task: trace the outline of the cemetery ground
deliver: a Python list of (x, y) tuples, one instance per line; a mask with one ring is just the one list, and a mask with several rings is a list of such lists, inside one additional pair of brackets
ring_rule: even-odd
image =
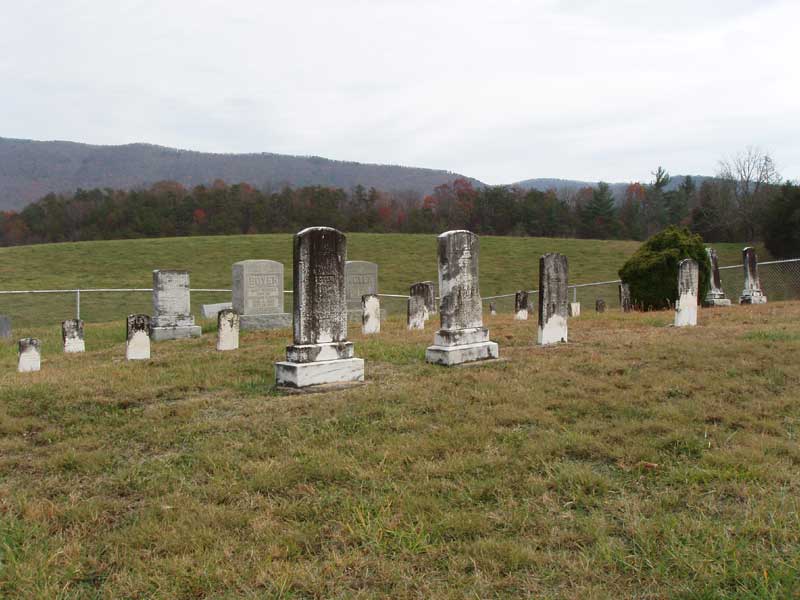
[(364, 337), (352, 327), (357, 355), (366, 359), (366, 386), (331, 393), (283, 397), (273, 391), (273, 362), (283, 358), (290, 331), (244, 332), (238, 352), (215, 353), (213, 336), (154, 344), (152, 361), (125, 363), (123, 319), (103, 324), (87, 322), (85, 355), (62, 355), (58, 325), (29, 330), (43, 339), (43, 370), (17, 375), (14, 346), (0, 346), (0, 596), (11, 598), (177, 598), (290, 597), (785, 598), (800, 594), (800, 402), (800, 302), (701, 310), (698, 328), (672, 328), (673, 312), (596, 314), (586, 305), (582, 316), (570, 320), (570, 344), (547, 348), (535, 347), (536, 321), (514, 322), (510, 311), (485, 320), (506, 361), (450, 370), (423, 362), (437, 322), (430, 321), (425, 331), (406, 332), (402, 317), (390, 317), (379, 336)]

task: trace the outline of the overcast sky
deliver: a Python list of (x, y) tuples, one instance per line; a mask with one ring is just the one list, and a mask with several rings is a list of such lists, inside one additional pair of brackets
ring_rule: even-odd
[(540, 176), (611, 181), (648, 180), (658, 164), (673, 173), (714, 174), (719, 159), (754, 144), (772, 153), (784, 177), (800, 178), (800, 35), (800, 1), (719, 1), (419, 0), (224, 0), (0, 0), (0, 136), (108, 144), (143, 142), (213, 152), (272, 152), (447, 169), (496, 184)]

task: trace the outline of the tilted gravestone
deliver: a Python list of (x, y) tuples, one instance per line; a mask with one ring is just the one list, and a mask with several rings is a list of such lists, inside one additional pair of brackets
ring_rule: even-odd
[(152, 327), (152, 322), (149, 315), (139, 314), (133, 314), (127, 316), (126, 325), (126, 360), (146, 360), (150, 358), (150, 339)]
[(479, 237), (466, 230), (456, 230), (443, 233), (437, 238), (440, 303), (440, 328), (435, 335), (433, 345), (426, 349), (426, 362), (449, 366), (481, 360), (498, 358), (499, 352), (497, 343), (489, 341), (489, 332), (483, 325), (478, 269), (479, 261)]
[(0, 315), (0, 338), (5, 339), (12, 337), (12, 324), (11, 317), (7, 315)]
[(696, 326), (697, 322), (698, 294), (699, 286), (699, 268), (697, 262), (692, 259), (684, 259), (679, 262), (678, 281), (678, 300), (676, 304), (674, 327)]
[(84, 332), (84, 324), (82, 320), (78, 319), (70, 319), (62, 322), (62, 335), (63, 351), (66, 353), (81, 353), (85, 351)]
[(361, 300), (363, 295), (373, 295), (378, 294), (378, 265), (374, 263), (365, 261), (346, 261), (345, 270), (345, 285), (347, 304), (348, 317), (350, 321), (360, 322), (362, 318), (362, 313)]
[(434, 283), (430, 281), (416, 282), (410, 286), (409, 295), (411, 297), (419, 297), (423, 300), (425, 312), (424, 319), (426, 321), (430, 318), (437, 312)]
[(152, 318), (151, 339), (155, 341), (196, 337), (201, 336), (201, 327), (196, 325), (190, 309), (190, 293), (189, 272), (181, 270), (153, 270), (153, 304), (154, 314)]
[(623, 313), (627, 313), (632, 311), (633, 307), (631, 297), (630, 286), (626, 283), (619, 283), (619, 295), (620, 307)]
[(337, 230), (327, 227), (312, 227), (303, 230), (294, 236), (293, 263), (293, 300), (294, 304), (293, 325), (293, 345), (287, 347), (287, 361), (275, 363), (276, 382), (278, 386), (301, 388), (319, 384), (364, 381), (364, 360), (354, 357), (353, 344), (347, 341), (347, 306), (345, 288), (346, 235)]
[(529, 295), (527, 291), (521, 290), (515, 293), (515, 297), (514, 320), (528, 320)]
[(546, 345), (568, 341), (568, 327), (567, 323), (568, 313), (568, 262), (566, 256), (556, 253), (549, 253), (540, 257), (539, 268), (539, 322), (537, 342), (542, 345)]
[(34, 338), (23, 338), (18, 341), (18, 349), (19, 353), (18, 364), (18, 372), (35, 372), (40, 370), (41, 364), (41, 340)]
[(740, 304), (763, 304), (767, 302), (767, 297), (764, 295), (758, 272), (758, 262), (756, 253), (754, 248), (746, 246), (743, 250), (744, 288), (740, 297)]
[(604, 313), (606, 308), (606, 304), (604, 300), (602, 299), (596, 299), (595, 308), (597, 313)]
[(239, 344), (240, 316), (234, 309), (221, 309), (217, 315), (217, 336), (216, 349), (220, 351), (238, 350)]
[(362, 334), (373, 334), (380, 333), (380, 298), (375, 294), (362, 295)]
[(715, 249), (707, 247), (706, 251), (711, 268), (711, 283), (710, 288), (703, 302), (707, 306), (731, 306), (731, 301), (726, 298), (722, 288), (717, 253)]
[(240, 316), (240, 326), (242, 330), (263, 330), (290, 327), (292, 318), (289, 313), (284, 312), (284, 295), (283, 290), (284, 268), (282, 263), (270, 260), (246, 260), (232, 264), (232, 307)]

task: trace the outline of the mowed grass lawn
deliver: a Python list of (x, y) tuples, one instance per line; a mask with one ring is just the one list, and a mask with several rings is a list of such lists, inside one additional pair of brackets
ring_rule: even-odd
[[(285, 265), (285, 289), (291, 289), (292, 265), (292, 236), (287, 234), (126, 240), (39, 245), (0, 249), (0, 289), (147, 288), (152, 287), (152, 269), (171, 268), (191, 270), (191, 285), (196, 288), (231, 288), (231, 265), (236, 261), (254, 258), (278, 260)], [(480, 273), (482, 294), (488, 296), (538, 287), (538, 257), (547, 252), (561, 252), (568, 256), (571, 282), (580, 283), (618, 279), (617, 271), (638, 246), (639, 242), (537, 238), (483, 237), (481, 241)], [(366, 234), (348, 234), (348, 259), (376, 262), (379, 266), (379, 292), (406, 295), (410, 283), (437, 279), (436, 240), (434, 235)], [(56, 324), (75, 315), (75, 295), (0, 295), (0, 314), (9, 314), (18, 326)], [(151, 313), (151, 297), (146, 292), (129, 293), (95, 293), (82, 295), (81, 314), (86, 321), (98, 322), (118, 320), (131, 312)], [(741, 246), (737, 244), (718, 244), (721, 265), (741, 263)], [(194, 312), (198, 316), (201, 303), (230, 301), (230, 293), (195, 293), (192, 298)], [(392, 312), (405, 311), (403, 302), (387, 301)], [(611, 301), (616, 295), (616, 289), (609, 288), (602, 293)], [(759, 248), (760, 260), (767, 260), (766, 253)], [(583, 302), (594, 301), (587, 294)], [(731, 290), (732, 298), (741, 290)]]
[[(424, 349), (431, 343), (435, 322), (424, 332), (406, 332), (401, 318), (389, 319), (379, 337), (350, 336), (366, 363), (368, 385), (342, 392), (282, 397), (272, 390), (273, 362), (282, 358), (289, 331), (244, 333), (239, 352), (215, 353), (213, 337), (155, 344), (151, 362), (125, 363), (121, 322), (87, 325), (88, 352), (80, 357), (60, 354), (57, 327), (31, 330), (46, 340), (42, 372), (17, 375), (14, 347), (5, 343), (0, 354), (0, 596), (7, 598), (493, 598), (786, 598), (800, 595), (800, 393), (800, 302), (701, 311), (698, 328), (672, 329), (672, 313), (620, 314), (587, 312), (570, 322), (570, 344), (548, 348), (535, 347), (535, 321), (515, 322), (507, 313), (485, 319), (507, 362), (449, 369), (425, 364)], [(508, 286), (518, 285), (515, 261), (531, 261), (539, 249), (502, 259), (513, 267)], [(484, 270), (494, 242), (484, 243)], [(410, 267), (397, 282), (421, 274)]]

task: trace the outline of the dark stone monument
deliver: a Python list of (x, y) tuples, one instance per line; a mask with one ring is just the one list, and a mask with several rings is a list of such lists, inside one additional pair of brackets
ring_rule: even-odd
[(763, 304), (767, 302), (767, 297), (764, 295), (758, 272), (758, 262), (756, 253), (754, 248), (746, 246), (743, 251), (744, 287), (740, 299), (740, 304)]
[(621, 311), (625, 313), (631, 312), (633, 309), (629, 284), (625, 283), (619, 283), (619, 298)]
[(600, 313), (604, 313), (606, 309), (606, 304), (604, 300), (602, 299), (596, 299), (596, 305), (595, 303), (596, 312)]
[(539, 268), (539, 311), (538, 344), (545, 345), (562, 342), (567, 342), (568, 334), (567, 320), (568, 316), (568, 262), (566, 256), (556, 253), (549, 253), (540, 257)]
[(515, 292), (515, 297), (514, 320), (528, 320), (529, 295), (528, 292), (523, 290)]
[(711, 267), (711, 286), (703, 302), (707, 306), (731, 306), (731, 301), (726, 298), (722, 288), (717, 253), (715, 249), (707, 247), (706, 251)]

